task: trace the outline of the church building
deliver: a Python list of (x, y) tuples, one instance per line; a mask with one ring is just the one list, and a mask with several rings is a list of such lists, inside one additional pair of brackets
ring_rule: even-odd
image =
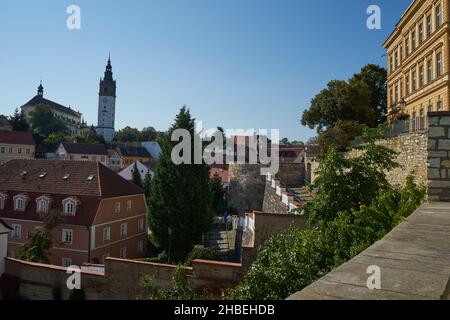
[(104, 76), (104, 78), (100, 80), (99, 101), (98, 106), (98, 124), (96, 130), (99, 135), (103, 136), (106, 142), (110, 142), (114, 139), (115, 133), (115, 111), (116, 89), (116, 82), (113, 78), (111, 60), (109, 57)]

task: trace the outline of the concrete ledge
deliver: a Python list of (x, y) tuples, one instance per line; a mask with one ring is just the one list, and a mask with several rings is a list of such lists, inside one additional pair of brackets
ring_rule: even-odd
[[(306, 288), (288, 298), (290, 300), (342, 299), (375, 300), (448, 300), (450, 292), (450, 203), (427, 203), (417, 210), (404, 222), (398, 226), (382, 239), (354, 258), (334, 270)], [(381, 273), (381, 290), (370, 290), (367, 286), (367, 281), (370, 275), (367, 271), (368, 266), (379, 266)]]

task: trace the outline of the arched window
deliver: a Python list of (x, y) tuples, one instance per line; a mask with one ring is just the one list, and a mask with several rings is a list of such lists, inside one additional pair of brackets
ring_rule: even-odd
[(25, 211), (25, 198), (23, 196), (19, 195), (14, 198), (14, 207), (15, 211)]
[(63, 210), (64, 214), (68, 215), (72, 215), (72, 216), (76, 215), (76, 212), (78, 203), (77, 199), (73, 198), (68, 198), (63, 201)]
[(47, 213), (48, 211), (48, 201), (45, 199), (40, 199), (38, 202), (38, 211), (42, 213)]

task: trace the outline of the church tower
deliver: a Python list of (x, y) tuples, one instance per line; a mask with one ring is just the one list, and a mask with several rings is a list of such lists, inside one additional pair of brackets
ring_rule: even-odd
[(111, 61), (110, 57), (109, 57), (103, 79), (100, 79), (99, 101), (98, 108), (98, 124), (96, 130), (98, 134), (103, 136), (106, 142), (111, 142), (115, 135), (115, 111), (116, 89), (116, 82), (113, 78), (112, 68)]

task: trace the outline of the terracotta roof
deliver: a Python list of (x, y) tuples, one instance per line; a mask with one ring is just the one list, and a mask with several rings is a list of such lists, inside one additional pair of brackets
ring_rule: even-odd
[(107, 156), (108, 154), (106, 147), (102, 144), (96, 144), (74, 143), (70, 143), (64, 142), (62, 144), (64, 148), (68, 153), (75, 154), (80, 154), (99, 155), (103, 155)]
[(124, 157), (142, 157), (151, 158), (150, 154), (145, 147), (139, 146), (118, 146), (117, 149), (120, 154)]
[(50, 100), (43, 98), (42, 96), (36, 95), (36, 96), (32, 98), (29, 102), (24, 105), (23, 107), (25, 106), (46, 105), (51, 108), (58, 110), (58, 111), (73, 115), (74, 116), (80, 117), (81, 115), (82, 114), (72, 109), (59, 104)]
[[(92, 161), (45, 160), (19, 160), (15, 159), (8, 162), (0, 167), (0, 191), (8, 191), (31, 192), (50, 194), (59, 194), (75, 196), (93, 196), (106, 198), (111, 197), (139, 194), (143, 193), (142, 189), (127, 181), (100, 163)], [(39, 176), (45, 173), (44, 177)], [(87, 178), (92, 176), (92, 180)], [(66, 175), (67, 179), (63, 179)]]
[[(74, 197), (80, 201), (80, 206), (75, 217), (69, 216), (65, 217), (65, 223), (77, 225), (92, 225), (101, 199), (115, 197), (140, 194), (145, 193), (142, 189), (119, 176), (99, 162), (87, 161), (41, 160), (11, 160), (0, 167), (0, 192), (6, 193), (9, 197), (4, 210), (0, 210), (0, 217), (7, 218), (19, 218), (25, 220), (41, 220), (36, 208), (36, 198), (45, 195), (52, 197), (53, 203), (52, 208), (62, 210), (62, 201), (70, 197)], [(14, 212), (12, 197), (19, 194), (24, 194), (30, 198), (25, 212)]]
[(35, 145), (35, 142), (31, 132), (10, 131), (6, 130), (0, 130), (0, 143), (18, 144), (23, 145)]

